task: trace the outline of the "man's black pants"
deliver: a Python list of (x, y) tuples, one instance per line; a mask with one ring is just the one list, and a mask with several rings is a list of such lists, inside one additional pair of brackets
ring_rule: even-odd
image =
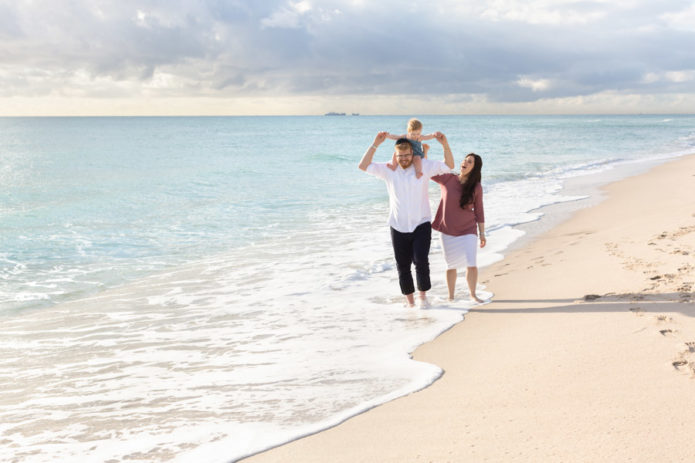
[(403, 295), (407, 295), (415, 292), (411, 270), (411, 264), (415, 264), (416, 271), (417, 287), (419, 291), (428, 291), (431, 287), (428, 256), (431, 242), (431, 222), (425, 222), (417, 227), (412, 233), (401, 233), (391, 227), (391, 238), (398, 271), (400, 288)]

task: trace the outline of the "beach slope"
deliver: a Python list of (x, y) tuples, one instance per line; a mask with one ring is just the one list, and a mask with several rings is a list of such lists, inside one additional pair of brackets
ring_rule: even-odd
[(248, 458), (245, 462), (386, 462), (545, 461), (581, 462), (592, 461), (695, 461), (695, 299), (695, 156), (687, 156), (654, 168), (646, 173), (604, 187), (606, 199), (596, 206), (578, 211), (572, 218), (508, 255), (502, 262), (481, 270), (482, 282), (496, 295), (493, 303), (471, 310), (462, 322), (433, 341), (418, 348), (413, 357), (440, 366), (446, 373), (432, 386), (376, 408), (325, 431)]

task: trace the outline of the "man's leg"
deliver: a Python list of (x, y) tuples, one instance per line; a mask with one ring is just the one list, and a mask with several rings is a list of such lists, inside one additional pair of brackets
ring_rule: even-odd
[(400, 233), (391, 227), (391, 237), (397, 268), (399, 279), (399, 283), (402, 294), (406, 296), (408, 302), (412, 304), (412, 295), (415, 290), (411, 270), (413, 259), (412, 233)]
[(414, 236), (412, 248), (413, 250), (413, 260), (415, 264), (416, 270), (417, 285), (418, 289), (421, 293), (423, 299), (425, 296), (424, 292), (428, 291), (431, 288), (429, 262), (428, 257), (430, 249), (431, 239), (431, 226), (430, 222), (426, 222), (417, 227), (413, 234)]

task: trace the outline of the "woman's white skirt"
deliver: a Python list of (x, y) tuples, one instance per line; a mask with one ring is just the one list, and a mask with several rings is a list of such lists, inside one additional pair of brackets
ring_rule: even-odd
[(458, 236), (453, 236), (442, 233), (440, 233), (441, 242), (447, 267), (447, 269), (454, 269), (477, 266), (477, 254), (478, 236), (475, 234), (470, 234)]

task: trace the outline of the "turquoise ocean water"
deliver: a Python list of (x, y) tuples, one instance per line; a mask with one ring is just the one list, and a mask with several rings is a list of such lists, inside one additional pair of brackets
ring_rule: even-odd
[[(406, 311), (401, 305), (386, 223), (388, 202), (382, 182), (359, 171), (356, 165), (379, 129), (402, 134), (408, 118), (398, 116), (312, 117), (0, 118), (0, 394), (0, 459), (11, 461), (109, 461), (229, 461), (326, 427), (373, 406), (431, 384), (442, 372), (435, 366), (411, 361), (408, 352), (462, 319), (467, 304), (439, 305), (428, 311)], [(695, 150), (695, 116), (421, 116), (425, 132), (440, 130), (448, 136), (457, 163), (471, 150), (484, 158), (483, 178), (489, 246), (479, 257), (483, 266), (502, 258), (506, 249), (523, 234), (518, 225), (544, 220), (542, 206), (563, 203), (574, 205), (593, 193), (596, 185)], [(446, 294), (441, 253), (435, 236), (431, 257), (434, 301)], [(374, 160), (388, 162), (391, 149), (384, 143)], [(442, 150), (435, 140), (429, 157), (439, 160)], [(432, 205), (436, 205), (438, 186), (431, 185)], [(571, 191), (562, 186), (583, 178)]]

